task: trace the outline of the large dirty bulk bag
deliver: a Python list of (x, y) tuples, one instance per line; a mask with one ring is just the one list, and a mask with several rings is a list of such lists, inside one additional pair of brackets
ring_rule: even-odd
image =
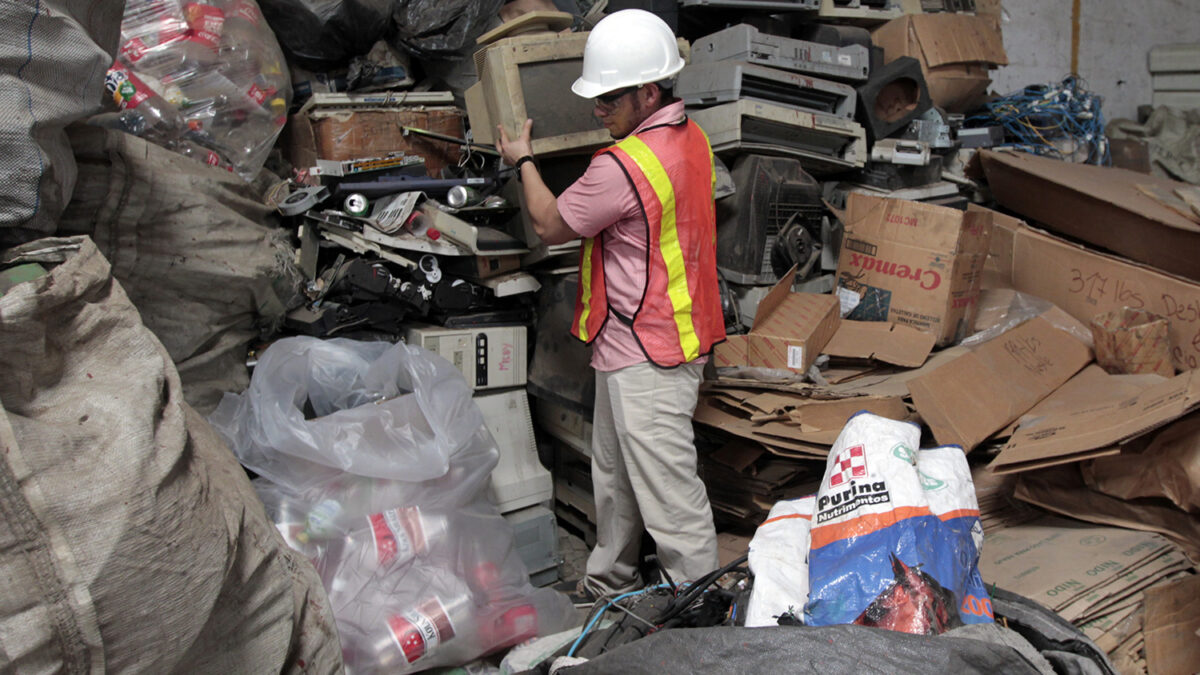
[(214, 430), (183, 401), (179, 378), (165, 349), (145, 327), (99, 251), (86, 236), (38, 240), (3, 253), (0, 263), (38, 262), (49, 274), (10, 288), (0, 299), (0, 580), (0, 672), (222, 673), (333, 672), (341, 668), (340, 649), (327, 599), (312, 568), (283, 544), (239, 465)]
[(128, 134), (78, 125), (69, 130), (80, 172), (73, 199), (61, 218), (60, 234), (85, 234), (91, 237), (140, 313), (144, 323), (165, 346), (180, 373), (187, 402), (202, 413), (211, 412), (225, 392), (243, 391), (250, 381), (245, 362), (248, 343), (277, 324), (289, 308), (300, 304), (301, 275), (293, 262), (287, 230), (280, 229), (262, 197), (273, 181), (266, 172), (250, 184), (233, 174), (194, 161)]
[(105, 91), (105, 72), (112, 62), (117, 45), (124, 2), (113, 0), (33, 0), (0, 3), (0, 248), (55, 233), (56, 220), (70, 198), (75, 180), (74, 160), (63, 129), (72, 122), (80, 120), (100, 110)]

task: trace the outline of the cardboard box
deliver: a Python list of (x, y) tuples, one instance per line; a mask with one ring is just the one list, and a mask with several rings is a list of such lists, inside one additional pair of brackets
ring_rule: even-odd
[(1145, 644), (1148, 673), (1183, 673), (1200, 671), (1200, 606), (1194, 601), (1200, 594), (1200, 576), (1189, 576), (1170, 584), (1147, 589), (1145, 593)]
[(1115, 168), (1070, 163), (1024, 154), (982, 151), (980, 155), (987, 180), (995, 197), (1000, 204), (1052, 230), (1174, 274), (1200, 281), (1200, 224), (1147, 194), (1148, 190), (1170, 195), (1176, 188), (1187, 188), (1186, 184)]
[(828, 294), (794, 293), (785, 287), (785, 293), (778, 295), (773, 292), (766, 297), (756, 313), (755, 324), (749, 335), (747, 364), (756, 367), (784, 369), (799, 373), (807, 372), (837, 328), (840, 322), (837, 299)]
[(1097, 362), (1108, 372), (1116, 374), (1140, 374), (1151, 373), (1169, 377), (1174, 376), (1175, 370), (1171, 362), (1168, 323), (1164, 317), (1142, 310), (1122, 306), (1122, 308), (1098, 315), (1090, 323)]
[(1092, 353), (1088, 346), (1040, 315), (971, 350), (966, 354), (907, 384), (918, 413), (931, 428), (939, 444), (960, 445), (967, 452), (1030, 409), (1062, 385), (1091, 361)]
[(985, 284), (1004, 286), (1048, 300), (1080, 321), (1087, 322), (1097, 314), (1126, 307), (1144, 309), (1167, 318), (1174, 365), (1179, 370), (1200, 368), (1200, 283), (1176, 276), (1114, 256), (1094, 251), (1028, 226), (1017, 219), (993, 212), (995, 225)]
[(1106, 448), (1129, 440), (1163, 425), (1200, 406), (1200, 371), (1190, 371), (1146, 388), (1133, 397), (1112, 396), (1104, 402), (1076, 406), (1053, 414), (1031, 419), (1017, 429), (991, 466), (994, 472), (1001, 473), (1026, 470), (1079, 458), (1084, 453)]
[(888, 63), (902, 56), (910, 56), (920, 60), (930, 95), (934, 103), (950, 112), (964, 112), (982, 102), (991, 81), (989, 69), (1008, 63), (998, 21), (995, 17), (940, 13), (924, 15), (909, 15), (892, 20), (872, 31), (872, 42), (884, 50), (884, 62)]
[(889, 321), (910, 326), (935, 335), (939, 346), (955, 342), (970, 332), (977, 309), (981, 276), (990, 243), (993, 216), (984, 212), (965, 213), (952, 209), (923, 203), (851, 194), (847, 204), (844, 236), (838, 264), (838, 293), (844, 317), (852, 320)]
[(748, 335), (727, 335), (725, 341), (717, 344), (713, 350), (713, 364), (717, 367), (731, 367), (744, 366), (748, 364)]
[(885, 322), (869, 322), (844, 320), (822, 352), (831, 356), (842, 358), (872, 360), (903, 367), (918, 368), (924, 364), (936, 342), (936, 336), (908, 326)]
[(796, 272), (794, 267), (779, 281), (759, 304), (752, 329), (747, 336), (732, 336), (715, 348), (715, 363), (718, 367), (741, 365), (786, 370), (798, 373), (806, 373), (837, 329), (840, 322), (837, 299), (828, 294), (798, 293), (790, 292)]

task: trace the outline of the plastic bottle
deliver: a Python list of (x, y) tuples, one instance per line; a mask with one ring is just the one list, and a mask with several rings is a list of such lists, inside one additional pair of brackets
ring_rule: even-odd
[(117, 60), (107, 73), (106, 86), (114, 101), (125, 114), (119, 114), (114, 118), (106, 118), (110, 123), (101, 122), (100, 125), (124, 130), (160, 144), (165, 144), (179, 138), (185, 129), (184, 121), (177, 108), (168, 102)]
[(479, 638), (481, 646), (488, 651), (513, 645), (536, 636), (538, 628), (538, 611), (532, 602), (522, 602), (516, 606), (504, 607), (505, 591), (499, 569), (492, 561), (484, 561), (474, 566), (470, 579), (472, 588), (477, 592), (477, 602), (481, 600), (482, 608), (478, 614)]
[(224, 11), (217, 5), (208, 2), (190, 1), (182, 4), (177, 0), (131, 0), (126, 9), (122, 24), (122, 43), (120, 59), (143, 75), (159, 80), (165, 87), (174, 85), (182, 90), (190, 79), (218, 68), (218, 48), (224, 20)]
[(446, 536), (448, 528), (448, 519), (441, 514), (422, 513), (419, 507), (411, 506), (386, 511), (368, 516), (369, 530), (377, 568), (384, 569), (405, 564), (417, 557), (426, 555), (432, 547), (441, 542)]
[(170, 148), (183, 155), (217, 168), (221, 168), (231, 172), (234, 170), (232, 165), (217, 152), (192, 141), (186, 140), (181, 140), (172, 144)]
[(446, 516), (421, 510), (417, 507), (402, 507), (373, 514), (363, 519), (363, 525), (341, 538), (330, 547), (328, 556), (317, 568), (323, 580), (328, 580), (327, 586), (332, 606), (345, 607), (361, 601), (361, 595), (369, 589), (380, 590), (405, 584), (405, 567), (417, 560), (426, 558), (446, 540), (449, 532), (449, 523)]
[[(283, 101), (283, 92), (289, 85), (289, 77), (279, 48), (268, 49), (264, 42), (265, 20), (256, 4), (248, 0), (228, 0), (225, 9), (225, 21), (218, 51), (221, 71), (261, 106), (273, 111), (278, 107), (277, 100)], [(277, 114), (285, 113), (286, 105), (284, 101), (284, 109)]]
[(367, 663), (374, 672), (403, 672), (433, 665), (453, 663), (455, 653), (465, 660), (478, 651), (476, 647), (476, 607), (464, 587), (455, 592), (432, 592), (409, 606), (396, 608), (386, 614), (367, 640), (366, 649), (357, 653), (358, 670), (366, 670)]

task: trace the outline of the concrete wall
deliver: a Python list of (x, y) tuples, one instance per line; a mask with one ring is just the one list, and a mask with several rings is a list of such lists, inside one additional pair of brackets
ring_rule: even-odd
[[(1135, 117), (1137, 105), (1150, 103), (1151, 89), (1147, 63), (1147, 51), (1155, 45), (1179, 42), (1200, 42), (1200, 0), (1080, 0), (1079, 72), (1092, 91), (1105, 97), (1103, 110), (1106, 118)], [(1004, 41), (1010, 64), (994, 72), (994, 91), (1007, 94), (1029, 84), (1058, 82), (1071, 71), (1073, 0), (1003, 0)]]

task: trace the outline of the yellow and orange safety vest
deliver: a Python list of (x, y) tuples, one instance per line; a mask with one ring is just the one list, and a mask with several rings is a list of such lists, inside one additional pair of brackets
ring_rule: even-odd
[(710, 353), (714, 345), (726, 338), (716, 270), (715, 207), (713, 197), (715, 171), (711, 148), (706, 135), (695, 122), (685, 119), (682, 123), (650, 127), (595, 154), (609, 153), (616, 159), (635, 188), (648, 230), (646, 285), (638, 308), (632, 317), (621, 316), (608, 307), (604, 270), (603, 234), (585, 240), (581, 250), (580, 277), (572, 334), (588, 344), (602, 331), (610, 313), (627, 323), (649, 360), (660, 367), (674, 367)]

